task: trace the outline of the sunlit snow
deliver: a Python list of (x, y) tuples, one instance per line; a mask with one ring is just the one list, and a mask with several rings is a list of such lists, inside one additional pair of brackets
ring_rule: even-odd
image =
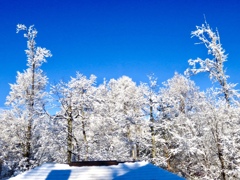
[(118, 180), (123, 179), (143, 179), (147, 180), (150, 179), (159, 180), (157, 179), (166, 180), (179, 180), (184, 178), (178, 177), (178, 176), (167, 171), (157, 167), (147, 162), (137, 162), (133, 163), (119, 163), (118, 165), (106, 166), (94, 166), (76, 167), (72, 166), (72, 167), (67, 164), (62, 164), (46, 163), (36, 168), (19, 175), (13, 178), (10, 178), (10, 180), (26, 180), (30, 179), (39, 180), (55, 180), (53, 179), (62, 180), (71, 180), (82, 179), (86, 180), (91, 179), (96, 179), (107, 180), (114, 179)]

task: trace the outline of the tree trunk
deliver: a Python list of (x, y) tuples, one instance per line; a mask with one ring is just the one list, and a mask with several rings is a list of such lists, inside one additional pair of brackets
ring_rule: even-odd
[(73, 124), (72, 126), (73, 120), (71, 116), (69, 117), (68, 117), (67, 121), (68, 125), (68, 129), (67, 140), (67, 163), (70, 163), (72, 159), (72, 149), (73, 145), (72, 138), (73, 137), (72, 134), (72, 128)]
[(88, 145), (87, 138), (86, 134), (85, 125), (84, 119), (82, 119), (82, 128), (83, 138), (85, 146), (86, 153), (85, 156), (85, 160), (88, 160)]
[[(28, 123), (26, 135), (26, 146), (24, 154), (24, 158), (25, 156), (27, 159), (28, 164), (30, 165), (31, 152), (32, 144), (32, 127), (34, 111), (34, 105), (35, 87), (35, 63), (33, 63), (32, 66), (32, 72), (31, 85), (29, 101), (28, 109), (29, 111)], [(31, 51), (33, 51), (34, 53), (34, 51), (31, 47)], [(34, 59), (34, 56), (31, 58)]]
[(151, 137), (152, 146), (151, 153), (151, 157), (153, 160), (156, 156), (156, 144), (155, 137), (154, 122), (153, 111), (152, 102), (153, 104), (152, 99), (150, 99), (150, 117), (151, 127), (150, 125)]
[[(215, 125), (215, 130), (212, 129), (212, 133), (216, 143), (217, 149), (217, 156), (221, 165), (221, 180), (226, 180), (225, 168), (225, 164), (223, 154), (223, 147), (222, 149), (219, 136), (218, 127), (219, 129), (218, 124), (217, 122)], [(216, 117), (215, 120), (217, 121)]]
[(26, 143), (25, 151), (23, 156), (26, 157), (28, 162), (29, 162), (31, 154), (31, 146), (32, 132), (32, 124), (30, 120), (29, 120), (27, 128), (27, 132)]
[(220, 143), (220, 139), (219, 138), (217, 128), (216, 130), (216, 134), (217, 146), (218, 156), (221, 166), (221, 178), (222, 180), (226, 180), (225, 168), (225, 164), (223, 155), (222, 148)]
[(219, 83), (223, 86), (222, 87), (224, 93), (224, 97), (228, 105), (229, 107), (230, 105), (230, 99), (229, 94), (229, 90), (226, 85), (227, 85), (227, 82), (225, 81), (221, 82), (223, 83)]
[(3, 161), (4, 160), (0, 159), (0, 180), (2, 177), (2, 171), (3, 167), (2, 169), (3, 165)]

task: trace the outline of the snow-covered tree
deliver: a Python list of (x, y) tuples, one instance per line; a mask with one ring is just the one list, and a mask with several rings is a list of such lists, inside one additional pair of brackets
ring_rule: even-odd
[(230, 105), (231, 98), (233, 101), (234, 96), (238, 95), (238, 94), (234, 89), (235, 85), (237, 84), (228, 83), (227, 80), (229, 77), (226, 73), (224, 68), (224, 64), (227, 60), (227, 54), (225, 54), (225, 50), (224, 50), (220, 41), (220, 37), (217, 29), (215, 33), (211, 28), (210, 25), (206, 22), (200, 26), (196, 26), (196, 30), (191, 33), (192, 37), (197, 37), (201, 42), (197, 44), (204, 44), (208, 50), (208, 54), (212, 55), (214, 57), (211, 59), (207, 58), (204, 60), (200, 58), (194, 59), (196, 60), (190, 59), (188, 62), (191, 67), (192, 65), (192, 68), (188, 68), (185, 72), (186, 75), (192, 75), (197, 74), (203, 72), (208, 72), (209, 74), (210, 79), (214, 82), (218, 82), (221, 87), (221, 93), (223, 93), (225, 99)]
[(169, 170), (187, 176), (188, 171), (187, 168), (191, 162), (189, 159), (189, 152), (190, 147), (197, 147), (193, 143), (195, 138), (194, 127), (196, 122), (191, 119), (191, 114), (198, 111), (197, 102), (201, 100), (202, 96), (198, 89), (193, 82), (182, 75), (175, 73), (174, 77), (170, 79), (163, 83), (164, 87), (160, 89), (159, 100), (159, 108), (158, 123), (156, 126), (157, 135), (159, 151), (158, 152), (158, 156), (161, 157), (162, 161), (160, 165), (165, 167)]
[(118, 138), (116, 140), (113, 144), (114, 153), (118, 152), (117, 159), (123, 160), (126, 158), (137, 159), (137, 148), (140, 136), (139, 135), (141, 132), (140, 125), (141, 127), (142, 109), (142, 103), (144, 102), (142, 94), (139, 89), (136, 85), (136, 83), (132, 81), (132, 79), (126, 76), (123, 76), (116, 80), (111, 79), (108, 84), (109, 90), (109, 96), (108, 94), (109, 102), (109, 108), (111, 112), (114, 122), (113, 131)]
[[(19, 170), (23, 164), (27, 169), (41, 162), (44, 155), (44, 148), (42, 142), (45, 138), (43, 133), (44, 133), (47, 118), (45, 109), (47, 92), (46, 94), (45, 89), (48, 80), (46, 76), (45, 76), (40, 68), (43, 63), (46, 62), (46, 58), (51, 56), (50, 51), (45, 48), (37, 47), (35, 39), (37, 35), (37, 31), (32, 24), (28, 29), (25, 25), (19, 24), (17, 26), (17, 33), (20, 31), (24, 31), (24, 37), (27, 38), (27, 50), (25, 50), (27, 57), (27, 68), (23, 73), (17, 72), (16, 83), (14, 84), (10, 84), (11, 91), (7, 97), (6, 104), (9, 108), (3, 112), (1, 125), (5, 127), (3, 131), (4, 136), (3, 138), (6, 143), (4, 148), (8, 149), (4, 157), (6, 161), (10, 159), (11, 163), (15, 164)], [(15, 158), (10, 157), (12, 153)]]
[(76, 78), (72, 78), (68, 83), (61, 82), (55, 86), (52, 87), (52, 93), (56, 95), (61, 106), (61, 111), (57, 114), (55, 118), (56, 122), (59, 126), (56, 131), (56, 135), (61, 132), (61, 136), (57, 136), (61, 139), (57, 141), (64, 150), (66, 148), (67, 159), (66, 162), (70, 162), (74, 159), (76, 160), (85, 159), (85, 160), (89, 159), (89, 146), (92, 144), (89, 144), (90, 138), (90, 130), (91, 118), (94, 109), (93, 105), (95, 88), (94, 86), (96, 78), (94, 75), (91, 75), (89, 79), (85, 76), (77, 72)]
[[(141, 83), (139, 87), (145, 100), (144, 105), (142, 110), (143, 110), (145, 117), (149, 119), (149, 122), (144, 124), (144, 125), (148, 125), (143, 129), (150, 132), (150, 134), (145, 134), (146, 139), (145, 145), (144, 156), (148, 157), (147, 159), (154, 163), (155, 162), (156, 154), (156, 145), (155, 128), (155, 124), (157, 121), (157, 117), (158, 99), (158, 95), (157, 91), (158, 91), (157, 79), (154, 75), (150, 75), (148, 76), (149, 80), (149, 83)], [(149, 142), (148, 139), (151, 139), (151, 143), (147, 143)], [(150, 154), (148, 153), (149, 149), (151, 149)], [(152, 137), (151, 138), (146, 136), (150, 135)], [(143, 121), (145, 121), (144, 118)], [(144, 143), (143, 141), (142, 144)]]
[[(224, 68), (224, 64), (227, 60), (227, 55), (226, 55), (221, 43), (219, 34), (217, 30), (214, 32), (209, 25), (206, 21), (202, 26), (196, 26), (197, 29), (191, 33), (193, 37), (197, 37), (201, 41), (200, 43), (205, 45), (208, 51), (208, 53), (214, 57), (211, 59), (207, 58), (204, 60), (200, 58), (194, 60), (190, 59), (188, 62), (193, 67), (188, 69), (184, 72), (188, 75), (197, 74), (203, 72), (208, 72), (210, 79), (214, 82), (218, 82), (220, 86), (220, 92), (218, 88), (213, 88), (208, 99), (208, 104), (207, 102), (205, 106), (209, 108), (202, 111), (202, 116), (199, 120), (203, 124), (207, 125), (203, 133), (202, 139), (203, 138), (207, 139), (205, 142), (213, 141), (215, 143), (209, 143), (204, 145), (204, 149), (205, 157), (205, 161), (208, 166), (204, 166), (207, 170), (209, 167), (212, 171), (207, 173), (211, 176), (207, 177), (217, 177), (221, 179), (225, 179), (232, 178), (239, 175), (233, 175), (235, 176), (229, 175), (230, 170), (232, 174), (232, 172), (229, 167), (237, 167), (236, 163), (229, 163), (228, 158), (238, 159), (237, 151), (235, 147), (235, 142), (230, 138), (234, 132), (234, 137), (239, 138), (238, 134), (234, 128), (239, 127), (238, 118), (233, 118), (236, 113), (238, 103), (237, 99), (239, 96), (238, 92), (234, 89), (236, 85), (231, 83), (228, 83), (227, 80), (229, 77), (226, 73)], [(229, 156), (229, 151), (224, 151), (227, 149), (233, 149)], [(223, 98), (216, 96), (216, 95), (223, 94)], [(216, 156), (216, 159), (211, 158)], [(196, 116), (199, 113), (195, 113)], [(223, 100), (223, 99), (225, 100), (225, 104)]]
[(115, 151), (117, 151), (116, 144), (118, 144), (119, 140), (119, 138), (114, 130), (119, 128), (117, 125), (115, 119), (114, 121), (115, 114), (113, 110), (114, 108), (111, 106), (110, 89), (106, 80), (104, 80), (104, 82), (97, 87), (95, 92), (94, 95), (94, 115), (92, 119), (92, 125), (91, 129), (93, 134), (91, 149), (92, 149), (91, 158), (95, 160), (113, 160), (118, 159), (118, 154), (122, 154)]
[(225, 98), (220, 98), (217, 96), (218, 92), (213, 89), (207, 92), (207, 103), (205, 103), (205, 108), (200, 112), (195, 114), (195, 116), (198, 114), (197, 118), (204, 128), (202, 128), (201, 145), (199, 147), (204, 155), (202, 159), (202, 163), (204, 168), (204, 172), (205, 176), (209, 178), (230, 179), (237, 179), (240, 177), (239, 170), (239, 147), (238, 143), (239, 139), (239, 108), (235, 106), (231, 106), (226, 102)]

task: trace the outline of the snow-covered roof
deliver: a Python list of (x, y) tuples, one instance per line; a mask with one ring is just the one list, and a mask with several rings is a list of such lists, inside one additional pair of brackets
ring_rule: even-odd
[(119, 163), (118, 165), (104, 166), (88, 166), (80, 167), (70, 166), (67, 164), (62, 164), (46, 163), (42, 165), (31, 170), (25, 172), (17, 176), (9, 179), (12, 180), (75, 180), (79, 179), (83, 180), (109, 180), (113, 179), (117, 180), (121, 180), (125, 179), (126, 180), (130, 179), (147, 180), (183, 180), (183, 178), (171, 173), (156, 166), (150, 163), (146, 162), (135, 162), (133, 163)]

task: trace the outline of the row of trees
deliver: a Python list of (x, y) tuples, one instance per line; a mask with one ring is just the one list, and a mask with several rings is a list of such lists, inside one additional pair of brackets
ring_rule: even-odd
[[(24, 35), (27, 39), (27, 69), (22, 73), (18, 72), (16, 83), (11, 85), (11, 90), (6, 102), (8, 109), (0, 111), (0, 119), (1, 123), (0, 130), (0, 167), (1, 177), (10, 176), (34, 167), (46, 162), (68, 163), (72, 161), (95, 160), (117, 160), (121, 161), (146, 160), (175, 173), (190, 179), (240, 179), (239, 143), (240, 139), (240, 116), (238, 96), (235, 86), (227, 82), (227, 76), (223, 65), (227, 58), (221, 44), (218, 32), (214, 32), (206, 22), (191, 33), (208, 48), (208, 53), (212, 55), (212, 59), (204, 59), (189, 60), (190, 68), (186, 70), (185, 75), (176, 73), (160, 87), (157, 82), (157, 78), (149, 75), (149, 82), (137, 84), (129, 77), (123, 76), (118, 79), (112, 79), (97, 85), (96, 76), (92, 75), (88, 78), (82, 74), (78, 73), (67, 82), (61, 81), (57, 84), (51, 86), (50, 92), (45, 91), (47, 83), (47, 78), (43, 73), (41, 66), (51, 54), (49, 50), (36, 46), (35, 40), (37, 32), (33, 26), (17, 25), (17, 32), (25, 31)], [(194, 82), (189, 79), (189, 75), (201, 72), (208, 72), (213, 82), (218, 82), (218, 88), (212, 88), (202, 93)], [(57, 106), (59, 110), (54, 114), (48, 112), (52, 106)]]

